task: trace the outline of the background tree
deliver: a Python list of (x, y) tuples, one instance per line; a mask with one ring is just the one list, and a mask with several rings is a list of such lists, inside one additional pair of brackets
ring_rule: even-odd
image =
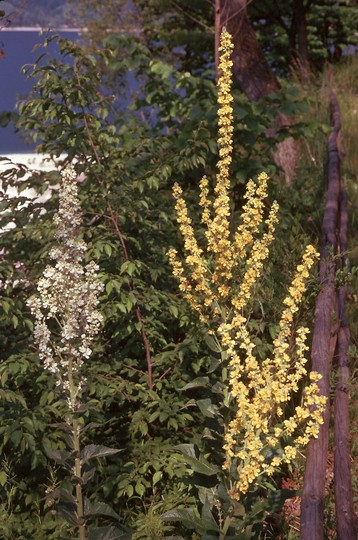
[(280, 87), (278, 80), (272, 71), (263, 53), (254, 31), (247, 17), (247, 0), (236, 0), (229, 2), (225, 0), (219, 0), (216, 5), (216, 35), (220, 35), (223, 27), (226, 27), (229, 32), (233, 37), (234, 48), (233, 55), (233, 73), (241, 88), (250, 101), (256, 101), (269, 93), (273, 93), (278, 91)]
[(350, 0), (338, 2), (331, 0), (320, 0), (316, 2), (309, 0), (291, 0), (287, 2), (266, 0), (262, 2), (252, 1), (248, 7), (248, 13), (264, 49), (269, 56), (271, 62), (276, 69), (286, 72), (290, 67), (297, 68), (303, 80), (306, 80), (312, 70), (321, 71), (325, 60), (337, 58), (345, 47), (357, 44), (357, 38), (355, 30), (357, 23), (358, 11), (356, 2)]

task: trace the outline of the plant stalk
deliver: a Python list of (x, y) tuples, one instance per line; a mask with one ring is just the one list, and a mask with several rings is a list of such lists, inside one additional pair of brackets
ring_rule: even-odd
[[(72, 423), (73, 431), (75, 458), (74, 473), (77, 479), (81, 479), (81, 460), (79, 455), (80, 451), (80, 441), (78, 420), (74, 418)], [(82, 488), (81, 484), (77, 481), (75, 490), (76, 490), (77, 517), (80, 522), (82, 522), (84, 517), (83, 504), (83, 497)], [(79, 526), (79, 540), (85, 540), (85, 524), (81, 523)]]
[(82, 487), (80, 483), (82, 470), (81, 472), (80, 445), (80, 428), (76, 414), (76, 404), (77, 390), (75, 386), (73, 375), (73, 359), (70, 357), (68, 369), (68, 375), (70, 394), (70, 406), (72, 410), (73, 417), (72, 418), (72, 428), (74, 452), (75, 458), (74, 469), (74, 473), (76, 480), (75, 492), (76, 494), (76, 500), (77, 518), (80, 522), (79, 527), (79, 540), (85, 540), (85, 526), (84, 522), (83, 499)]

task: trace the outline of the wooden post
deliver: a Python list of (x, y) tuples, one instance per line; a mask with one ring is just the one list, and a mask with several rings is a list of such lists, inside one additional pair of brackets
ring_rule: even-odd
[[(350, 375), (348, 349), (350, 334), (346, 314), (347, 284), (339, 287), (339, 318), (340, 324), (337, 353), (338, 359), (338, 377), (335, 398), (334, 431), (334, 474), (337, 540), (356, 540), (358, 532), (356, 518), (354, 511), (353, 495), (350, 466), (349, 408), (349, 379)], [(347, 194), (341, 177), (340, 224), (339, 238), (342, 268), (349, 268), (349, 263), (347, 255), (347, 232), (348, 226), (347, 203)]]
[(338, 320), (338, 300), (335, 286), (336, 266), (333, 258), (337, 251), (337, 239), (336, 235), (339, 224), (339, 208), (341, 181), (340, 132), (340, 114), (331, 95), (332, 129), (328, 139), (327, 193), (322, 228), (322, 238), (320, 268), (320, 279), (321, 289), (316, 302), (312, 349), (312, 370), (316, 371), (323, 376), (319, 384), (321, 393), (327, 397), (327, 404), (324, 414), (324, 423), (321, 427), (318, 438), (310, 441), (307, 452), (307, 457), (301, 506), (301, 517), (300, 540), (323, 540), (324, 530), (324, 506), (326, 471), (328, 449), (330, 409), (329, 405), (330, 389), (330, 368), (336, 346), (339, 325)]

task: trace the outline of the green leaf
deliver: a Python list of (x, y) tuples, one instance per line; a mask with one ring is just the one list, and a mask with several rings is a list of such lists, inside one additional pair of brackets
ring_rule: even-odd
[(76, 499), (72, 493), (66, 489), (64, 488), (60, 488), (53, 491), (52, 491), (46, 495), (47, 500), (48, 499), (56, 499), (64, 503), (68, 503), (71, 505), (76, 506)]
[(153, 476), (152, 480), (152, 484), (154, 485), (159, 482), (162, 478), (163, 474), (162, 471), (156, 471)]
[(128, 297), (126, 304), (126, 309), (128, 313), (130, 312), (133, 306), (133, 304), (130, 298)]
[(136, 267), (135, 263), (130, 261), (127, 268), (127, 273), (131, 276), (132, 276), (136, 269)]
[(178, 317), (179, 313), (179, 311), (177, 307), (173, 305), (170, 305), (169, 308), (169, 312), (176, 318)]
[(210, 463), (202, 456), (198, 459), (196, 457), (196, 450), (194, 444), (183, 444), (173, 447), (177, 450), (182, 453), (184, 457), (187, 464), (191, 467), (192, 471), (208, 476), (213, 476), (220, 472), (220, 468), (217, 466)]
[(106, 284), (105, 289), (106, 289), (106, 293), (109, 295), (112, 292), (113, 288), (113, 283), (114, 282), (110, 281)]
[(5, 313), (8, 314), (10, 309), (10, 303), (8, 301), (4, 300), (3, 299), (1, 306), (2, 304), (2, 307)]
[(131, 540), (132, 534), (128, 528), (122, 527), (120, 530), (118, 527), (110, 526), (105, 527), (99, 527), (95, 529), (88, 530), (88, 540)]
[(93, 468), (89, 469), (89, 470), (82, 473), (82, 478), (81, 478), (83, 486), (84, 485), (86, 485), (94, 476), (96, 472), (96, 470), (94, 466)]
[(67, 505), (58, 504), (56, 508), (56, 509), (60, 516), (66, 520), (70, 525), (78, 527), (76, 526), (80, 525), (80, 523), (77, 517), (77, 514), (75, 508), (76, 508), (74, 505), (73, 509)]
[(110, 506), (103, 502), (91, 503), (88, 498), (85, 498), (84, 503), (84, 513), (85, 517), (105, 516), (113, 518), (120, 521), (120, 517)]
[(104, 246), (104, 250), (106, 254), (110, 257), (112, 253), (112, 246), (109, 244), (105, 244)]
[(121, 274), (126, 273), (131, 276), (132, 276), (136, 269), (136, 265), (133, 261), (129, 261), (127, 260), (121, 265), (120, 270), (120, 272)]
[(200, 531), (202, 529), (201, 522), (200, 518), (193, 509), (174, 509), (167, 512), (161, 516), (164, 521), (172, 521), (176, 522), (179, 521), (185, 527), (192, 530)]
[(92, 444), (85, 446), (80, 455), (83, 464), (92, 459), (116, 454), (123, 451), (122, 449), (115, 449), (100, 445)]
[(8, 476), (5, 471), (0, 471), (0, 485), (3, 486), (6, 484)]
[(148, 420), (149, 425), (150, 424), (156, 420), (160, 415), (160, 411), (156, 410), (158, 411), (154, 411), (150, 416)]
[[(7, 127), (7, 126), (15, 116), (13, 113), (2, 111), (0, 114), (0, 127)], [(0, 13), (0, 18), (1, 16), (1, 11)]]
[(139, 481), (138, 481), (135, 486), (135, 490), (137, 494), (141, 497), (143, 497), (145, 493), (145, 486)]
[(163, 79), (167, 79), (173, 74), (174, 70), (172, 66), (159, 61), (152, 61), (150, 65), (150, 70), (154, 73), (160, 75)]
[(131, 498), (133, 496), (134, 492), (134, 488), (132, 484), (130, 484), (126, 487), (125, 491), (127, 494), (128, 498)]
[(206, 497), (202, 510), (201, 520), (206, 532), (211, 531), (219, 532), (219, 527), (213, 515), (211, 510), (212, 506), (210, 503), (208, 498)]
[(206, 334), (204, 337), (205, 342), (211, 351), (218, 353), (222, 353), (220, 352), (222, 351), (220, 346), (214, 338), (210, 335)]
[(218, 407), (214, 404), (213, 404), (210, 398), (205, 398), (207, 399), (197, 400), (197, 405), (204, 416), (210, 418), (215, 418), (222, 415), (219, 414)]
[(58, 463), (64, 466), (68, 469), (71, 469), (73, 464), (73, 458), (70, 452), (62, 450), (51, 450), (45, 447), (45, 451), (47, 455), (57, 463)]
[(195, 379), (187, 384), (182, 388), (181, 387), (181, 391), (183, 391), (194, 388), (204, 387), (208, 386), (210, 381), (209, 378), (210, 377), (205, 376), (203, 377), (199, 377)]

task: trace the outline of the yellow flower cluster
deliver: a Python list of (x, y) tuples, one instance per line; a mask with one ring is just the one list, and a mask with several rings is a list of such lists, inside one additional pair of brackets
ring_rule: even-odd
[(228, 192), (230, 188), (230, 166), (232, 161), (233, 141), (233, 112), (232, 103), (233, 99), (231, 91), (232, 81), (231, 72), (232, 62), (230, 58), (233, 47), (230, 35), (225, 31), (221, 37), (219, 70), (220, 74), (218, 85), (218, 102), (219, 106), (218, 115), (219, 137), (218, 136), (219, 159), (217, 166), (218, 170), (214, 192), (215, 196), (213, 204), (214, 216), (207, 235), (208, 243), (208, 250), (218, 254), (215, 269), (212, 278), (213, 283), (219, 284), (219, 294), (225, 298), (228, 292), (225, 288), (220, 290), (220, 283), (231, 279), (232, 257), (232, 249), (230, 239), (229, 217), (230, 213), (230, 201)]
[[(270, 243), (274, 240), (275, 226), (278, 220), (278, 204), (274, 201), (265, 220), (265, 201), (267, 197), (268, 176), (264, 173), (259, 175), (257, 183), (251, 180), (247, 184), (244, 204), (240, 223), (235, 231), (230, 232), (229, 172), (233, 147), (232, 136), (231, 55), (232, 45), (230, 35), (224, 30), (221, 37), (221, 51), (219, 87), (219, 158), (213, 202), (209, 197), (209, 182), (205, 176), (200, 183), (200, 205), (202, 209), (201, 221), (206, 228), (206, 249), (198, 245), (181, 188), (175, 184), (174, 192), (178, 225), (184, 240), (185, 257), (183, 262), (173, 248), (168, 254), (174, 275), (179, 281), (179, 288), (221, 347), (223, 359), (228, 363), (231, 402), (236, 413), (227, 426), (224, 444), (226, 457), (224, 468), (230, 471), (235, 463), (236, 475), (230, 495), (237, 500), (261, 474), (271, 474), (283, 462), (287, 463), (295, 459), (299, 447), (306, 444), (310, 438), (318, 435), (326, 398), (320, 395), (317, 382), (321, 376), (312, 372), (300, 404), (288, 419), (285, 409), (292, 393), (298, 391), (299, 383), (306, 374), (306, 341), (308, 329), (302, 327), (297, 330), (294, 347), (291, 339), (293, 318), (302, 300), (310, 270), (318, 255), (313, 246), (308, 246), (288, 291), (271, 357), (259, 361), (255, 354), (254, 338), (250, 333), (248, 325), (249, 304), (269, 254)], [(282, 442), (288, 439), (291, 444), (284, 446)]]
[(258, 186), (251, 179), (247, 184), (245, 196), (247, 203), (243, 206), (241, 219), (242, 223), (239, 225), (235, 234), (235, 243), (234, 245), (235, 251), (241, 258), (252, 247), (255, 236), (259, 231), (259, 227), (263, 220), (264, 202), (267, 196), (267, 191), (268, 177), (266, 173), (261, 173), (258, 178)]
[[(292, 357), (288, 352), (290, 346), (292, 315), (297, 311), (305, 289), (305, 281), (309, 274), (309, 270), (317, 257), (317, 253), (312, 246), (308, 246), (301, 263), (298, 267), (287, 297), (284, 303), (290, 305), (283, 312), (279, 326), (280, 330), (275, 340), (272, 356), (259, 363), (253, 353), (255, 347), (245, 325), (235, 336), (236, 346), (245, 351), (243, 358), (231, 352), (229, 362), (231, 377), (231, 394), (236, 404), (236, 415), (227, 427), (224, 447), (227, 457), (224, 467), (229, 468), (234, 459), (239, 460), (237, 468), (238, 480), (230, 493), (233, 498), (239, 498), (241, 493), (245, 493), (252, 482), (263, 473), (270, 474), (283, 462), (290, 462), (297, 454), (298, 447), (307, 444), (310, 437), (317, 437), (326, 401), (325, 397), (319, 395), (318, 381), (320, 377), (317, 373), (311, 373), (311, 382), (304, 393), (301, 405), (297, 407), (291, 417), (285, 419), (284, 411), (282, 406), (288, 402), (292, 393), (298, 391), (298, 383), (306, 375), (305, 360), (307, 328), (300, 327), (297, 331), (295, 353), (295, 365), (292, 369)], [(225, 327), (221, 326), (222, 342), (227, 342), (226, 333), (232, 331), (227, 323)], [(282, 450), (280, 446), (280, 440), (289, 438), (294, 442)]]

